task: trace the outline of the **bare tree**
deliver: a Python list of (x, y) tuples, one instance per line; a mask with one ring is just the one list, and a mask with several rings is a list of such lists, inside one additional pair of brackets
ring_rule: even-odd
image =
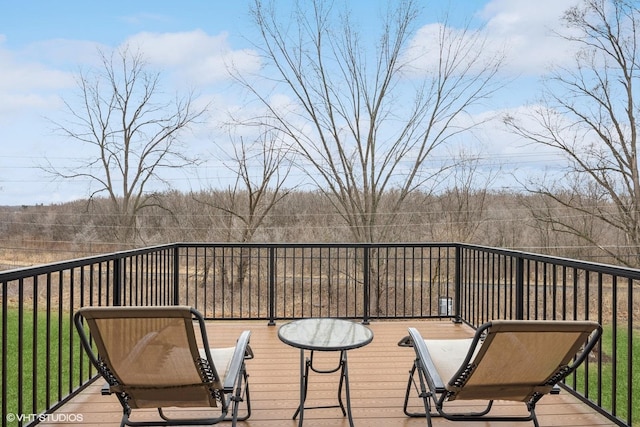
[(85, 179), (91, 183), (90, 199), (104, 195), (109, 199), (116, 219), (115, 238), (121, 243), (133, 243), (138, 234), (136, 219), (141, 210), (157, 204), (154, 193), (147, 190), (152, 180), (159, 180), (169, 186), (168, 181), (160, 174), (170, 168), (181, 168), (198, 162), (188, 156), (179, 139), (182, 131), (195, 123), (205, 113), (206, 108), (194, 109), (193, 94), (169, 100), (162, 91), (160, 73), (152, 71), (141, 53), (125, 47), (109, 54), (100, 51), (101, 68), (80, 72), (77, 78), (79, 102), (64, 101), (70, 120), (55, 123), (61, 133), (79, 145), (78, 150), (90, 156), (85, 162), (61, 167), (50, 164), (46, 169), (56, 177), (64, 179)]
[[(231, 154), (221, 160), (235, 178), (233, 184), (223, 191), (210, 190), (212, 197), (209, 201), (199, 197), (201, 203), (222, 213), (226, 224), (227, 241), (242, 242), (251, 242), (269, 214), (293, 189), (285, 187), (291, 168), (286, 149), (277, 134), (268, 129), (251, 142), (247, 142), (243, 137), (236, 137), (230, 133)], [(224, 283), (230, 282), (239, 287), (243, 284), (249, 267), (250, 255), (247, 248), (239, 248), (237, 253), (231, 258), (235, 272), (235, 280), (229, 280), (232, 276), (223, 259), (219, 272)], [(227, 150), (219, 146), (218, 152), (224, 154)]]
[(452, 172), (451, 184), (440, 198), (441, 211), (437, 213), (445, 222), (440, 228), (441, 237), (437, 240), (469, 243), (474, 242), (476, 235), (484, 221), (489, 203), (488, 198), (490, 185), (496, 180), (500, 169), (486, 171), (482, 171), (481, 159), (477, 156), (463, 150), (458, 154), (461, 160), (459, 166)]
[[(232, 184), (224, 191), (214, 192), (219, 195), (211, 202), (200, 200), (205, 204), (228, 215), (231, 219), (228, 241), (235, 241), (244, 243), (252, 241), (258, 230), (274, 207), (293, 190), (285, 186), (291, 169), (291, 164), (288, 158), (287, 151), (278, 136), (272, 130), (267, 130), (250, 143), (243, 137), (237, 137), (230, 135), (231, 154), (220, 160), (235, 178)], [(228, 151), (222, 147), (218, 147), (218, 153), (224, 154)]]
[[(261, 125), (271, 123), (290, 140), (300, 159), (300, 165), (331, 202), (347, 224), (355, 242), (385, 241), (407, 196), (417, 189), (425, 190), (434, 186), (452, 164), (436, 161), (443, 145), (474, 126), (467, 115), (471, 107), (497, 90), (496, 75), (502, 60), (501, 54), (486, 54), (497, 50), (488, 48), (483, 38), (469, 28), (455, 29), (444, 24), (435, 26), (427, 41), (429, 50), (419, 49), (412, 42), (419, 13), (416, 1), (408, 0), (393, 3), (380, 25), (367, 25), (381, 30), (376, 39), (364, 40), (348, 10), (338, 11), (331, 1), (318, 0), (297, 3), (294, 16), (279, 17), (274, 2), (255, 1), (253, 16), (261, 37), (259, 45), (267, 69), (276, 71), (258, 83), (238, 74), (237, 79), (265, 106), (265, 115), (254, 120)], [(265, 81), (277, 81), (272, 93), (265, 90)], [(290, 102), (282, 103), (283, 96)]]
[(603, 245), (597, 234), (585, 233), (585, 227), (576, 224), (571, 216), (547, 217), (553, 224), (554, 230), (578, 236), (588, 243), (598, 247), (622, 264), (640, 266), (640, 181), (637, 150), (638, 146), (637, 126), (638, 104), (636, 84), (640, 57), (638, 51), (640, 15), (637, 2), (624, 0), (583, 0), (580, 4), (567, 10), (564, 15), (564, 20), (571, 32), (563, 37), (579, 47), (572, 67), (557, 67), (548, 77), (541, 102), (525, 117), (507, 116), (504, 121), (512, 131), (530, 141), (558, 150), (567, 160), (566, 172), (559, 178), (533, 181), (530, 189), (551, 199), (559, 206), (571, 208), (576, 215), (595, 218), (603, 224), (616, 230), (625, 237), (625, 244), (613, 247)]

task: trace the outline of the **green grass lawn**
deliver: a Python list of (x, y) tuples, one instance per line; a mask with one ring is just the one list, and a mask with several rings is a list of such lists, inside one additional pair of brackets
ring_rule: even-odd
[[(80, 356), (81, 352), (79, 338), (67, 313), (62, 317), (51, 315), (47, 326), (46, 313), (38, 311), (35, 317), (33, 311), (24, 310), (22, 318), (22, 348), (19, 343), (19, 312), (17, 308), (10, 308), (7, 312), (7, 394), (6, 398), (7, 414), (39, 414), (69, 394), (80, 383)], [(85, 357), (83, 365), (83, 377), (87, 377), (88, 363)], [(18, 425), (14, 421), (11, 425)], [(20, 384), (20, 371), (22, 375)], [(69, 350), (72, 345), (73, 351)]]
[[(629, 377), (628, 373), (629, 359), (628, 355), (629, 335), (626, 329), (618, 328), (614, 351), (614, 340), (613, 327), (606, 324), (603, 328), (602, 343), (602, 365), (601, 402), (598, 402), (598, 394), (597, 363), (589, 362), (589, 398), (599, 404), (609, 412), (613, 412), (615, 403), (615, 415), (622, 420), (627, 420), (629, 413), (627, 389), (629, 391)], [(633, 402), (631, 421), (633, 425), (640, 424), (640, 406), (638, 398), (640, 394), (640, 331), (635, 330), (632, 335), (632, 345), (631, 358), (632, 374), (631, 378)], [(577, 377), (577, 390), (583, 393), (585, 389), (584, 368), (580, 367)], [(613, 371), (613, 360), (614, 354), (617, 361), (616, 372)]]

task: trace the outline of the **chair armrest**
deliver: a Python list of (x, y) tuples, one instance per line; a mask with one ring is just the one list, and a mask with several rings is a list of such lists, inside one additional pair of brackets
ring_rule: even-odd
[(429, 353), (424, 340), (418, 330), (414, 328), (408, 328), (411, 339), (413, 342), (413, 346), (418, 360), (421, 365), (427, 381), (431, 390), (441, 392), (445, 389), (445, 385), (439, 374)]
[(400, 347), (413, 347), (413, 341), (410, 336), (405, 336), (399, 341), (397, 345)]
[(252, 359), (253, 354), (248, 346), (251, 332), (247, 330), (242, 332), (236, 343), (235, 350), (229, 365), (229, 369), (224, 381), (223, 388), (226, 393), (233, 391), (234, 387), (237, 382), (238, 378), (242, 373), (242, 369), (248, 349)]

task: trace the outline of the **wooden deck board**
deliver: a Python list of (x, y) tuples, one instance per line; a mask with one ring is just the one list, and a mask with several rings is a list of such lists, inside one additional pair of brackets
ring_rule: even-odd
[[(397, 347), (397, 342), (407, 334), (407, 326), (417, 327), (426, 338), (450, 338), (471, 336), (473, 332), (470, 328), (445, 321), (375, 321), (370, 326), (374, 333), (374, 341), (366, 347), (348, 352), (353, 418), (356, 425), (371, 427), (399, 426), (404, 427), (426, 426), (425, 418), (410, 418), (404, 415), (402, 408), (408, 375), (414, 356), (413, 349)], [(211, 347), (232, 346), (242, 330), (252, 330), (251, 345), (256, 358), (247, 362), (252, 406), (252, 418), (238, 425), (248, 427), (266, 427), (297, 426), (297, 420), (290, 419), (299, 403), (299, 350), (283, 344), (277, 337), (277, 327), (269, 327), (263, 322), (222, 322), (212, 321), (207, 324)], [(69, 415), (82, 417), (82, 425), (101, 427), (119, 424), (122, 408), (114, 396), (102, 396), (99, 391), (103, 381), (99, 380), (62, 407), (51, 420), (40, 425), (60, 427), (66, 425), (59, 419)], [(565, 391), (557, 395), (546, 396), (538, 403), (537, 412), (541, 426), (605, 426), (614, 424), (574, 398)], [(329, 375), (311, 374), (307, 404), (312, 407), (337, 404), (338, 373)], [(348, 421), (337, 408), (305, 410), (304, 427), (348, 427)], [(508, 414), (524, 413), (522, 406), (505, 402), (497, 402), (494, 410)], [(338, 353), (317, 353), (314, 362), (336, 365)], [(136, 411), (136, 420), (156, 419), (156, 411)], [(464, 426), (505, 426), (505, 423), (469, 422)], [(434, 426), (462, 425), (442, 419), (435, 419)], [(420, 402), (416, 398), (411, 400), (413, 410), (420, 411)], [(66, 424), (78, 426), (78, 422)]]

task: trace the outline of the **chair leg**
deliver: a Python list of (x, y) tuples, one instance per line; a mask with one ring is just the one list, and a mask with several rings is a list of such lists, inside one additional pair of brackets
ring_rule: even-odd
[[(448, 420), (455, 421), (482, 421), (489, 422), (493, 421), (514, 422), (525, 422), (532, 421), (535, 427), (539, 427), (539, 425), (535, 411), (535, 402), (527, 403), (527, 408), (529, 412), (529, 416), (493, 416), (487, 415), (491, 410), (493, 405), (493, 401), (488, 401), (487, 406), (478, 412), (454, 413), (447, 412), (444, 408), (444, 402), (446, 398), (444, 393), (437, 393), (429, 389), (425, 375), (419, 368), (416, 360), (409, 372), (409, 376), (406, 389), (403, 408), (405, 415), (412, 417), (425, 417), (427, 420), (427, 426), (432, 427), (432, 417), (442, 417)], [(408, 401), (413, 388), (415, 390), (419, 398), (421, 398), (424, 406), (425, 412), (408, 412)], [(415, 379), (416, 372), (418, 376), (418, 380)]]
[(120, 395), (118, 395), (118, 399), (119, 399), (123, 409), (123, 413), (121, 421), (120, 427), (124, 427), (129, 424), (129, 417), (131, 414), (132, 409), (131, 408), (128, 404), (126, 398)]
[(120, 427), (124, 427), (128, 425), (129, 419), (128, 420), (129, 416), (126, 412), (123, 412), (123, 415), (121, 419)]
[[(237, 421), (245, 421), (250, 417), (251, 413), (251, 407), (248, 377), (246, 370), (243, 370), (242, 376), (240, 382), (237, 387), (234, 395), (231, 400), (233, 401), (232, 408), (232, 425), (235, 426)], [(246, 405), (246, 415), (240, 417), (238, 416), (240, 403), (244, 401)]]
[(534, 427), (539, 427), (539, 424), (536, 413), (535, 412), (535, 403), (528, 403), (527, 405), (527, 409), (529, 410), (531, 418), (534, 424)]
[[(121, 427), (128, 426), (145, 426), (162, 425), (166, 426), (181, 425), (206, 425), (215, 424), (222, 421), (231, 421), (232, 426), (236, 426), (237, 421), (245, 421), (251, 416), (251, 408), (248, 379), (248, 375), (246, 370), (242, 370), (242, 374), (234, 393), (229, 399), (229, 405), (226, 407), (231, 409), (231, 417), (226, 416), (228, 412), (226, 411), (219, 417), (215, 418), (189, 419), (171, 418), (166, 415), (161, 408), (157, 408), (159, 416), (165, 422), (145, 422), (147, 421), (138, 422), (129, 420), (129, 415), (131, 411), (124, 410)], [(240, 402), (246, 402), (246, 414), (241, 417), (238, 417)]]
[[(420, 413), (412, 413), (408, 412), (408, 403), (410, 395), (412, 388), (415, 384), (414, 378), (414, 374), (416, 369), (415, 362), (413, 366), (409, 373), (409, 375), (404, 400), (403, 411), (407, 416), (412, 417), (419, 417), (424, 415)], [(417, 393), (420, 394), (420, 392)]]
[[(493, 403), (492, 399), (482, 411), (475, 412), (455, 413), (451, 413), (444, 410), (443, 406), (443, 402), (438, 402), (436, 405), (437, 410), (441, 416), (449, 420), (475, 420), (500, 421), (500, 417), (485, 417), (491, 410)], [(505, 417), (505, 421), (521, 421), (522, 419), (515, 417)]]
[[(418, 373), (420, 381), (420, 385), (416, 384), (415, 375), (417, 367), (415, 362), (409, 373), (403, 408), (405, 414), (410, 417), (426, 417), (428, 427), (432, 427), (432, 416), (440, 416), (439, 414), (431, 412), (431, 399), (434, 399), (434, 404), (436, 403), (432, 392), (427, 389), (425, 382), (420, 374), (418, 369)], [(417, 391), (418, 397), (422, 399), (425, 411), (416, 413), (408, 411), (408, 401), (413, 387)]]

